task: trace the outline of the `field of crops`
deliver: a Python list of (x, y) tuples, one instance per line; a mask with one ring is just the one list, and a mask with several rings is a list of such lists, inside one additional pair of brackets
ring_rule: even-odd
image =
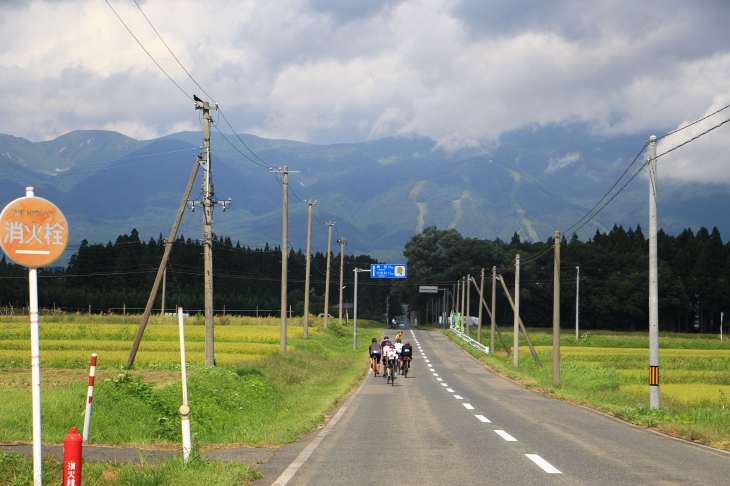
[[(730, 341), (711, 335), (695, 335), (664, 333), (660, 334), (660, 410), (649, 410), (649, 351), (648, 334), (592, 331), (581, 335), (579, 339), (567, 333), (561, 336), (560, 361), (560, 382), (554, 384), (552, 362), (552, 329), (529, 329), (530, 338), (543, 365), (540, 369), (533, 359), (526, 341), (521, 336), (519, 368), (514, 368), (512, 360), (499, 345), (495, 354), (487, 356), (468, 350), (498, 371), (555, 397), (584, 404), (607, 412), (640, 425), (652, 427), (674, 435), (730, 450)], [(503, 335), (508, 343), (512, 343), (512, 334), (508, 331)]]
[[(139, 324), (106, 324), (97, 319), (93, 322), (75, 323), (40, 323), (41, 367), (60, 368), (88, 367), (91, 353), (98, 354), (98, 368), (120, 368), (126, 364)], [(229, 325), (215, 327), (215, 355), (217, 364), (232, 366), (278, 353), (280, 349), (280, 328), (272, 325), (249, 326)], [(179, 328), (178, 324), (148, 324), (135, 360), (137, 368), (180, 366)], [(30, 332), (28, 323), (3, 323), (0, 327), (0, 368), (30, 367)], [(186, 349), (187, 362), (192, 365), (204, 365), (205, 358), (204, 325), (190, 325), (185, 327)], [(303, 327), (289, 326), (287, 336), (294, 340), (302, 338)], [(316, 327), (310, 333), (318, 332)]]

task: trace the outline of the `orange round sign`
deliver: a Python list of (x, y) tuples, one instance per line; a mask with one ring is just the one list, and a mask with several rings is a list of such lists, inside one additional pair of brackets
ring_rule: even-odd
[(68, 240), (68, 226), (65, 218), (61, 211), (52, 203), (42, 198), (31, 196), (27, 196), (15, 200), (8, 204), (0, 214), (0, 247), (11, 260), (20, 265), (33, 268), (48, 266), (57, 260), (62, 255), (66, 248)]

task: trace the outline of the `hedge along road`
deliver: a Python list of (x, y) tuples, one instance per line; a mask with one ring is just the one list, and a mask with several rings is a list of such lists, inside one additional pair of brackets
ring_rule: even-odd
[(265, 476), (254, 485), (302, 485), (373, 484), (388, 476), (400, 484), (439, 485), (466, 484), (579, 484), (604, 485), (627, 484), (725, 484), (730, 473), (730, 454), (636, 427), (583, 407), (550, 399), (498, 375), (479, 363), (438, 331), (406, 331), (405, 336), (414, 346), (413, 366), (406, 379), (399, 376), (394, 387), (381, 377), (369, 376), (361, 387), (349, 398), (311, 442), (302, 448), (296, 457), (273, 457), (262, 471)]

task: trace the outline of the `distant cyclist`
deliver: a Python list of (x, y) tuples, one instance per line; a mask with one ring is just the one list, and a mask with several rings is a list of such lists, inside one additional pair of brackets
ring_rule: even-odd
[(372, 341), (369, 347), (370, 365), (374, 371), (376, 377), (378, 374), (379, 367), (381, 356), (381, 346), (377, 342), (377, 338), (372, 338)]
[(408, 366), (409, 368), (412, 357), (413, 351), (410, 342), (406, 342), (402, 347), (401, 352), (401, 367)]
[(395, 346), (389, 343), (383, 350), (383, 359), (385, 360), (385, 364), (386, 370), (383, 376), (387, 379), (388, 375), (388, 370), (392, 369), (394, 376), (397, 374), (398, 357)]

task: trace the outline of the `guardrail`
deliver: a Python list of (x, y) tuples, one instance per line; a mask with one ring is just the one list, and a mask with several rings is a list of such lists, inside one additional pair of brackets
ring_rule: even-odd
[(465, 334), (453, 327), (449, 329), (462, 339), (467, 342), (472, 346), (482, 351), (486, 354), (489, 354), (489, 347), (482, 344), (474, 340)]

